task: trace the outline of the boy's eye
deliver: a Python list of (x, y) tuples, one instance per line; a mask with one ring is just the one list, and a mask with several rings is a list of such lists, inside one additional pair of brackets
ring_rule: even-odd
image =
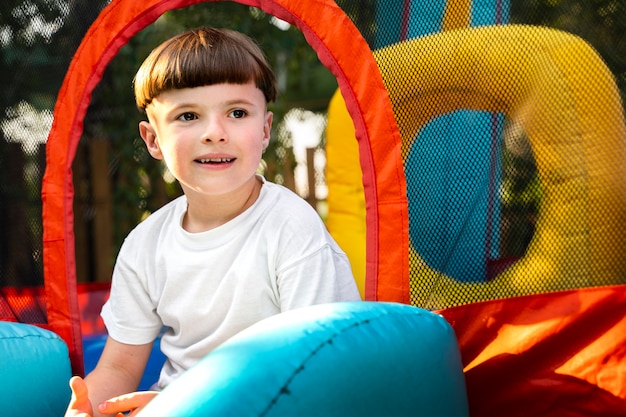
[(231, 112), (231, 117), (236, 118), (242, 118), (246, 116), (246, 111), (241, 109), (236, 109)]
[(178, 120), (185, 121), (189, 121), (197, 119), (197, 117), (194, 113), (188, 112), (184, 112), (186, 113), (182, 113), (179, 117), (178, 115)]

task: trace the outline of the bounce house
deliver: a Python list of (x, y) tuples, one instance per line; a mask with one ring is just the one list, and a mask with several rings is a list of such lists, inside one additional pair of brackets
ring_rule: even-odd
[[(626, 414), (626, 218), (626, 126), (622, 101), (614, 74), (587, 40), (561, 29), (510, 21), (515, 0), (482, 0), (342, 2), (330, 0), (236, 0), (298, 28), (323, 65), (336, 77), (338, 88), (329, 103), (326, 139), (329, 230), (348, 255), (364, 302), (323, 305), (287, 312), (258, 323), (220, 346), (156, 397), (139, 415), (216, 415), (617, 416)], [(96, 316), (107, 291), (107, 286), (80, 287), (76, 278), (73, 163), (93, 91), (111, 60), (132, 37), (169, 11), (205, 2), (194, 0), (113, 0), (97, 14), (73, 55), (57, 97), (45, 150), (46, 164), (41, 186), (43, 227), (43, 284), (22, 288), (2, 284), (0, 298), (0, 346), (3, 374), (1, 402), (5, 415), (61, 415), (71, 395), (67, 383), (71, 375), (88, 371), (103, 339), (101, 323), (85, 319)], [(516, 157), (535, 162), (534, 170), (504, 169)], [(362, 12), (376, 16), (366, 28), (358, 25)], [(530, 208), (517, 217), (513, 208), (523, 203)]]

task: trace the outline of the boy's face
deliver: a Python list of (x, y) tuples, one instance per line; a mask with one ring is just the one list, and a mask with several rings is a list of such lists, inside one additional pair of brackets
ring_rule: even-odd
[(264, 94), (251, 82), (247, 84), (221, 84), (167, 91), (155, 98), (147, 109), (149, 122), (141, 122), (139, 128), (149, 152), (154, 158), (164, 160), (169, 169), (178, 180), (186, 193), (198, 193), (208, 195), (223, 195), (240, 190), (256, 181), (255, 176), (263, 152), (269, 143), (272, 120), (272, 113), (267, 111)]

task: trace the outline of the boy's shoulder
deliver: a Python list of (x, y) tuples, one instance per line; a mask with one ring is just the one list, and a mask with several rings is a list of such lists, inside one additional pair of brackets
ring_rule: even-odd
[(317, 214), (309, 203), (293, 191), (282, 185), (267, 181), (265, 181), (264, 186), (266, 188), (268, 200), (271, 200), (272, 209), (278, 211), (282, 211), (286, 213), (293, 213), (296, 215), (302, 215), (304, 211), (309, 214), (313, 213)]
[(265, 205), (272, 222), (280, 224), (293, 223), (302, 226), (306, 224), (310, 227), (321, 227), (323, 223), (318, 213), (308, 202), (293, 191), (281, 185), (267, 181), (264, 186), (266, 188)]
[(153, 233), (169, 225), (180, 221), (186, 207), (186, 199), (184, 195), (174, 199), (152, 213), (139, 223), (135, 227), (128, 236), (139, 234)]

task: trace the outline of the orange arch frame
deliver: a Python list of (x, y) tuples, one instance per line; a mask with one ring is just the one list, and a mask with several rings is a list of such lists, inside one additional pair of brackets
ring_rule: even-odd
[[(355, 125), (367, 204), (366, 211), (367, 232), (366, 299), (408, 302), (408, 217), (405, 181), (400, 151), (401, 140), (386, 90), (371, 51), (358, 30), (340, 8), (332, 0), (238, 0), (241, 4), (256, 7), (299, 28), (318, 55), (321, 62), (335, 75)], [(72, 61), (60, 90), (54, 112), (54, 120), (47, 144), (46, 169), (42, 186), (44, 239), (44, 272), (48, 323), (47, 327), (59, 334), (68, 344), (74, 372), (83, 374), (82, 347), (76, 285), (73, 222), (73, 199), (72, 164), (82, 132), (82, 125), (93, 90), (100, 80), (107, 65), (127, 40), (167, 11), (203, 2), (198, 0), (114, 0), (100, 14), (83, 39)], [(385, 286), (378, 287), (378, 276), (386, 276)]]

